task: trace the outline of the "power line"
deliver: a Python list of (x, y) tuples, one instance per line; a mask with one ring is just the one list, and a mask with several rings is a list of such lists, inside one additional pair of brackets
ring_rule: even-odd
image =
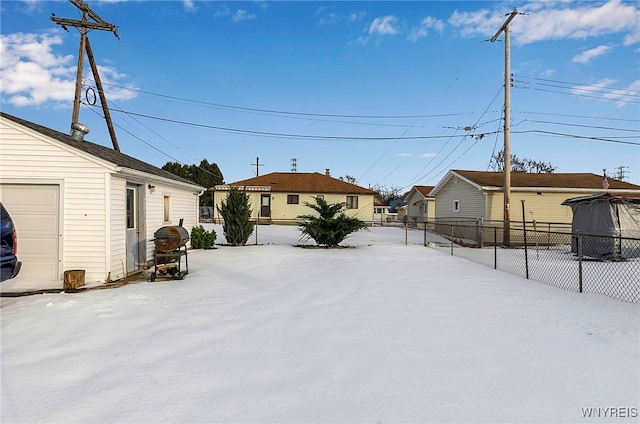
[(640, 130), (636, 129), (629, 129), (609, 127), (598, 126), (586, 125), (567, 123), (550, 121), (546, 121), (534, 120), (524, 119), (523, 122), (531, 122), (558, 125), (570, 126), (584, 128), (600, 129), (616, 131), (620, 131), (640, 133)]
[(404, 119), (427, 118), (437, 118), (453, 116), (459, 116), (473, 114), (473, 112), (442, 114), (418, 115), (359, 115), (337, 114), (315, 113), (275, 110), (255, 108), (235, 106), (203, 101), (184, 98), (141, 90), (106, 83), (103, 85), (109, 85), (116, 88), (142, 93), (158, 97), (174, 100), (178, 100), (184, 102), (235, 110), (273, 114), (301, 116), (344, 118), (388, 119)]
[(601, 120), (605, 120), (618, 121), (639, 123), (640, 119), (631, 119), (608, 117), (603, 117), (591, 116), (568, 114), (562, 114), (545, 112), (525, 111), (514, 111), (515, 113), (530, 114), (540, 115), (555, 116), (567, 117), (578, 118), (582, 118), (592, 120), (596, 119)]
[[(583, 86), (590, 86), (589, 84), (563, 81), (548, 79), (534, 77), (524, 76), (518, 75), (519, 77), (528, 78), (539, 81), (544, 81), (562, 84), (568, 85)], [(631, 89), (627, 88), (626, 89), (609, 87), (609, 89), (616, 91), (629, 91), (633, 92), (640, 93), (640, 90)]]
[(273, 138), (292, 139), (325, 140), (350, 141), (371, 141), (406, 140), (419, 140), (439, 138), (447, 138), (447, 136), (426, 136), (392, 137), (375, 137), (353, 136), (339, 136), (317, 135), (296, 134), (269, 132), (223, 127), (168, 118), (159, 117), (130, 111), (118, 110), (117, 112), (163, 122), (199, 128), (240, 134), (250, 136), (256, 136)]
[(635, 142), (623, 141), (611, 138), (596, 137), (571, 134), (553, 132), (549, 131), (537, 130), (528, 130), (524, 131), (514, 131), (514, 133), (522, 134), (527, 133), (538, 133), (557, 136), (569, 138), (584, 139), (614, 143), (631, 145), (640, 146), (640, 142), (636, 143)]

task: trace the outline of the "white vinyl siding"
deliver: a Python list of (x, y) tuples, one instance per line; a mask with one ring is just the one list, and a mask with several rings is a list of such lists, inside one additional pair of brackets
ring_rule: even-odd
[(64, 244), (57, 278), (62, 279), (63, 271), (73, 269), (85, 269), (85, 281), (103, 281), (106, 277), (106, 235), (105, 168), (67, 149), (45, 141), (43, 136), (36, 133), (33, 135), (22, 132), (2, 123), (0, 129), (2, 136), (2, 148), (0, 156), (0, 177), (3, 182), (12, 182), (40, 184), (64, 182), (61, 186), (62, 203), (60, 207), (64, 212), (60, 230), (63, 234)]
[[(125, 168), (120, 175), (115, 165), (4, 118), (0, 118), (0, 180), (2, 184), (53, 185), (59, 187), (59, 260), (56, 278), (62, 284), (64, 270), (80, 269), (85, 270), (85, 282), (103, 282), (108, 279), (115, 280), (125, 277), (126, 261), (126, 185), (129, 178), (124, 176)], [(141, 184), (141, 223), (147, 243), (147, 258), (153, 258), (149, 253), (153, 248), (153, 233), (163, 225), (163, 190), (169, 192), (172, 197), (172, 223), (177, 225), (179, 219), (184, 217), (184, 225), (189, 230), (198, 223), (198, 196), (193, 194), (195, 188), (174, 185), (167, 181), (164, 186), (157, 182), (160, 177), (140, 172), (133, 184)], [(149, 182), (157, 187), (156, 195), (149, 194), (147, 188)], [(149, 199), (150, 210), (143, 209)], [(30, 265), (23, 262), (23, 267)]]
[[(178, 225), (181, 219), (183, 219), (183, 227), (191, 234), (193, 227), (198, 225), (199, 221), (199, 214), (198, 197), (191, 191), (181, 190), (164, 184), (160, 182), (154, 182), (155, 190), (152, 194), (149, 189), (144, 190), (145, 194), (146, 212), (146, 230), (147, 244), (146, 257), (148, 262), (154, 260), (154, 250), (155, 246), (153, 242), (154, 234), (158, 229), (164, 226), (174, 225)], [(171, 210), (169, 221), (165, 221), (164, 211), (165, 197), (170, 197)]]
[(110, 218), (110, 275), (111, 280), (117, 280), (126, 277), (126, 231), (125, 233), (126, 221), (125, 213), (126, 205), (126, 180), (112, 176), (110, 189), (111, 193)]
[[(436, 217), (439, 219), (445, 218), (468, 219), (475, 219), (486, 218), (484, 193), (480, 190), (460, 178), (457, 183), (451, 178), (442, 189), (437, 194), (435, 207)], [(460, 212), (453, 211), (454, 200), (460, 201)]]

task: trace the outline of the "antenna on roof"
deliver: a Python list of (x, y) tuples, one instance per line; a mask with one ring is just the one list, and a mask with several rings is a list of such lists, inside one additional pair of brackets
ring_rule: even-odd
[[(113, 146), (116, 151), (120, 151), (106, 100), (89, 40), (87, 36), (87, 30), (103, 30), (112, 32), (119, 39), (116, 26), (108, 23), (90, 9), (88, 5), (80, 0), (68, 0), (82, 12), (82, 21), (64, 18), (57, 18), (54, 13), (50, 18), (53, 22), (62, 26), (62, 28), (68, 31), (68, 26), (72, 26), (80, 29), (80, 47), (78, 57), (74, 104), (72, 116), (72, 124), (78, 122), (81, 93), (84, 62), (84, 52), (86, 51), (95, 81)], [(88, 18), (92, 18), (93, 22), (89, 21)]]
[(297, 160), (296, 158), (292, 158), (291, 161), (291, 172), (295, 173), (296, 171), (297, 173)]

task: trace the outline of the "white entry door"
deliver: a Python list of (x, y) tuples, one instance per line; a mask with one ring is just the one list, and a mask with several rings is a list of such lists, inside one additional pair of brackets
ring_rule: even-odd
[(140, 208), (141, 201), (140, 196), (140, 186), (132, 184), (127, 184), (126, 193), (126, 246), (127, 254), (126, 258), (127, 262), (127, 275), (141, 269), (143, 263), (144, 247), (144, 238), (142, 234), (142, 230)]

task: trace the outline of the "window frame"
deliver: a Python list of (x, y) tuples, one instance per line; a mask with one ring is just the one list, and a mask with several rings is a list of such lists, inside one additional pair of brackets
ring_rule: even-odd
[(287, 204), (290, 205), (298, 205), (299, 203), (299, 194), (287, 194)]
[[(356, 195), (347, 195), (346, 197), (346, 201), (345, 203), (346, 209), (358, 209), (358, 196)], [(355, 207), (354, 205), (355, 202)]]
[(163, 222), (166, 223), (170, 223), (171, 221), (171, 195), (163, 194)]
[(453, 200), (453, 205), (452, 205), (454, 214), (455, 213), (459, 213), (461, 210), (461, 201), (459, 200)]

